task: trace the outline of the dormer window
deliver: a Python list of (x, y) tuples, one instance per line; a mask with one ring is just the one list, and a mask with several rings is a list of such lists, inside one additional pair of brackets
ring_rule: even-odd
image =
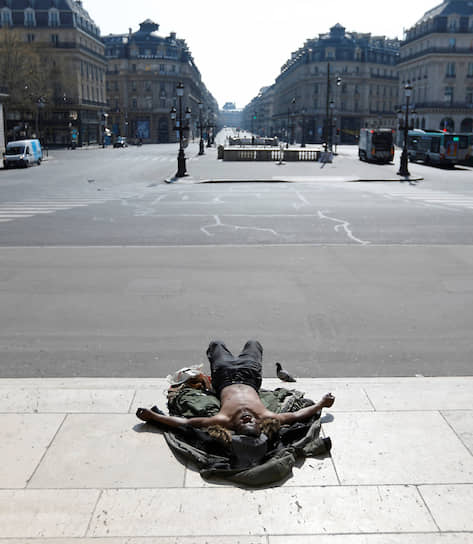
[(12, 26), (13, 22), (12, 21), (12, 14), (10, 9), (6, 7), (2, 9), (0, 22), (2, 27), (5, 27)]
[(36, 26), (36, 20), (35, 13), (34, 9), (30, 8), (26, 8), (24, 12), (24, 26), (27, 27), (32, 27)]
[(457, 32), (459, 29), (459, 20), (457, 16), (453, 16), (449, 18), (448, 23), (448, 28), (449, 32)]
[(51, 8), (48, 13), (48, 25), (51, 27), (59, 27), (60, 25), (60, 14), (57, 8)]

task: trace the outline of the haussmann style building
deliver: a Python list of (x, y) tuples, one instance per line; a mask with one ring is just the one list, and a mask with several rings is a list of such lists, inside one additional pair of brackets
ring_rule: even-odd
[(447, 0), (430, 10), (412, 28), (405, 30), (404, 41), (348, 31), (338, 23), (328, 33), (307, 41), (284, 65), (273, 86), (263, 88), (245, 109), (243, 115), (245, 128), (266, 135), (276, 135), (285, 140), (320, 143), (329, 139), (334, 143), (347, 143), (356, 142), (361, 127), (384, 127), (396, 129), (405, 111), (405, 86), (412, 87), (410, 102), (410, 127), (471, 133), (473, 129), (473, 0)]
[[(0, 28), (16, 32), (22, 40), (34, 46), (42, 57), (50, 59), (65, 68), (70, 75), (67, 82), (67, 93), (64, 88), (59, 89), (45, 101), (41, 96), (35, 97), (39, 111), (21, 111), (8, 108), (6, 113), (8, 136), (10, 140), (23, 136), (32, 136), (38, 125), (37, 117), (39, 117), (39, 137), (48, 145), (69, 145), (73, 137), (77, 145), (99, 142), (102, 136), (102, 120), (106, 105), (105, 80), (107, 67), (104, 46), (101, 41), (99, 29), (84, 8), (80, 0), (0, 0)], [(24, 81), (24, 89), (28, 90), (28, 81)]]
[(170, 112), (172, 108), (180, 109), (176, 88), (181, 82), (184, 86), (184, 95), (181, 100), (184, 110), (188, 108), (192, 111), (189, 123), (189, 138), (198, 137), (200, 133), (200, 122), (202, 118), (203, 130), (207, 133), (216, 129), (218, 111), (218, 104), (206, 87), (185, 40), (177, 38), (174, 32), (165, 37), (158, 35), (159, 25), (149, 19), (140, 24), (139, 31), (133, 32), (131, 28), (128, 33), (103, 37), (108, 64), (107, 81), (107, 91), (109, 110), (108, 124), (114, 135), (120, 135), (147, 143), (160, 143), (175, 142), (177, 137), (175, 123), (171, 118)]
[(307, 41), (283, 66), (273, 86), (262, 89), (258, 97), (246, 108), (244, 119), (252, 121), (251, 126), (268, 136), (275, 135), (285, 139), (316, 143), (325, 141), (331, 133), (338, 136), (339, 142), (355, 142), (361, 127), (394, 126), (396, 122), (395, 107), (398, 101), (398, 74), (396, 66), (399, 58), (400, 42), (396, 39), (388, 39), (382, 36), (349, 32), (338, 23), (328, 33)]
[(414, 123), (417, 128), (469, 133), (473, 132), (473, 2), (469, 0), (452, 0), (447, 1), (427, 12), (412, 28), (408, 29), (401, 47), (400, 60), (398, 66), (401, 93), (406, 83), (413, 87), (411, 101), (416, 113)]

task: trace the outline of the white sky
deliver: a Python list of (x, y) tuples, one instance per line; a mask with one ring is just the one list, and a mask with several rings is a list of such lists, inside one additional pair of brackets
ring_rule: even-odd
[(272, 84), (292, 52), (302, 46), (306, 39), (313, 38), (328, 31), (334, 24), (339, 23), (346, 27), (347, 31), (370, 32), (375, 35), (403, 38), (403, 29), (410, 27), (418, 21), (426, 11), (440, 4), (441, 0), (398, 0), (394, 2), (375, 0), (237, 0), (230, 1), (218, 0), (83, 0), (84, 7), (101, 30), (102, 35), (127, 33), (130, 26), (136, 32), (140, 23), (149, 18), (160, 25), (159, 34), (165, 36), (174, 31), (178, 37), (186, 40), (207, 87), (222, 107), (226, 101), (236, 102), (237, 107), (243, 107), (258, 93), (260, 88)]

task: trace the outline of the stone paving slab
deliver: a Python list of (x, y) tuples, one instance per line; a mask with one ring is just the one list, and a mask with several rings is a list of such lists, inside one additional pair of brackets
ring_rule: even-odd
[[(342, 533), (436, 531), (436, 527), (416, 488), (408, 486), (386, 487), (326, 487), (300, 488), (296, 491), (290, 488), (276, 488), (255, 492), (232, 488), (219, 489), (209, 488), (200, 489), (198, 493), (191, 489), (146, 490), (105, 490), (100, 499), (87, 536), (99, 537), (108, 536), (173, 536), (206, 535), (210, 524), (214, 535), (226, 535), (230, 533), (240, 535)], [(192, 516), (207, 523), (189, 523)]]
[[(369, 384), (364, 387), (376, 410), (422, 410), (445, 410), (472, 409), (472, 383), (471, 378), (465, 378), (448, 381), (438, 380), (401, 382), (386, 387), (382, 384)], [(421, 390), (418, 385), (422, 385)]]
[(67, 538), (47, 539), (43, 538), (35, 539), (0, 539), (0, 544), (25, 544), (29, 542), (36, 544), (81, 544), (310, 544), (314, 543), (319, 544), (471, 544), (471, 533), (416, 533), (412, 534), (331, 535), (323, 535), (319, 534), (298, 536), (291, 535), (275, 536), (243, 536), (235, 535), (227, 537), (223, 536), (183, 537), (117, 538), (87, 538), (79, 539)]
[[(133, 544), (268, 544), (267, 536), (240, 536), (236, 535), (230, 536), (209, 536), (197, 537), (193, 536), (189, 537), (162, 537), (140, 538), (85, 538), (79, 539), (68, 538), (46, 539), (43, 538), (31, 540), (36, 544)], [(0, 544), (25, 544), (32, 541), (24, 539), (4, 539), (0, 538)], [(458, 544), (464, 544), (459, 541)], [(445, 543), (450, 544), (450, 542)]]
[(5, 538), (71, 537), (81, 537), (85, 535), (93, 511), (101, 492), (97, 490), (52, 490), (0, 490), (0, 516), (1, 522), (0, 535)]
[(163, 435), (147, 425), (144, 433), (144, 425), (132, 414), (114, 415), (73, 414), (68, 416), (54, 442), (49, 449), (28, 487), (33, 488), (142, 488), (183, 487), (185, 466), (177, 461), (165, 442)]
[(438, 486), (434, 485), (428, 486), (420, 486), (419, 490), (422, 496), (429, 508), (441, 531), (473, 531), (473, 484), (466, 484), (462, 485), (458, 485)]
[(0, 414), (0, 488), (24, 488), (40, 462), (54, 436), (64, 419), (65, 415)]
[(379, 412), (375, 413), (336, 414), (333, 421), (325, 427), (333, 442), (332, 456), (342, 485), (363, 485), (441, 483), (456, 483), (473, 482), (473, 457), (441, 415), (437, 412)]
[[(314, 535), (314, 543), (319, 544), (471, 544), (471, 534), (459, 533), (440, 534), (432, 533), (427, 534), (408, 534), (396, 535), (392, 534), (372, 535)], [(269, 544), (307, 544), (312, 542), (305, 537), (295, 536), (273, 536), (269, 538)]]
[(133, 399), (134, 394), (133, 390), (112, 390), (53, 388), (44, 389), (40, 388), (33, 389), (24, 387), (20, 389), (16, 388), (0, 388), (0, 413), (82, 413), (87, 412), (94, 413), (127, 412)]
[(441, 413), (463, 443), (469, 450), (472, 455), (473, 453), (473, 410), (464, 410), (460, 411), (446, 411)]

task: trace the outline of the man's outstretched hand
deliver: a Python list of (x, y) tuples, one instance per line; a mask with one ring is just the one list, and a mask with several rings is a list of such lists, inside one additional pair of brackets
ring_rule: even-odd
[(332, 406), (334, 406), (333, 405), (335, 401), (335, 397), (330, 393), (328, 393), (322, 398), (321, 403), (322, 407), (324, 407), (328, 408)]

